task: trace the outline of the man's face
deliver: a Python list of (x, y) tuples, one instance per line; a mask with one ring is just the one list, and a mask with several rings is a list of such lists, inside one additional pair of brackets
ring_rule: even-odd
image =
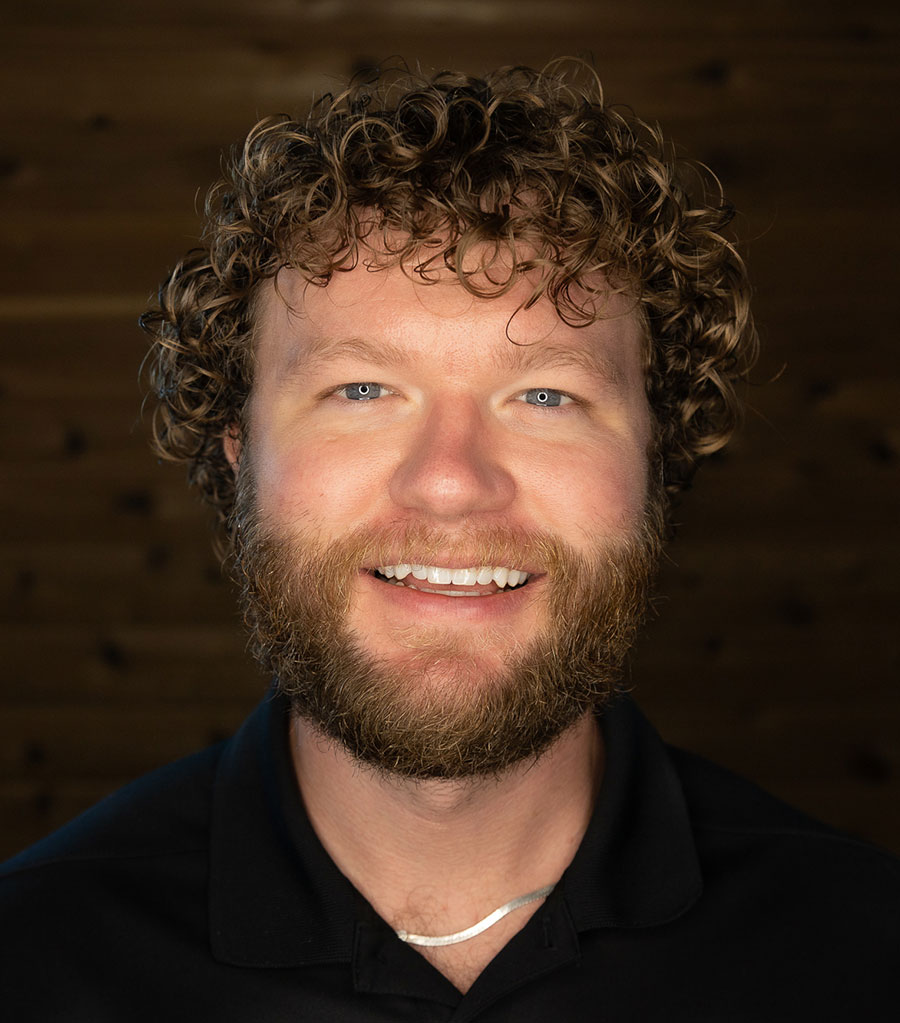
[[(531, 290), (526, 281), (498, 299), (475, 298), (450, 279), (429, 286), (399, 268), (372, 272), (361, 265), (323, 287), (306, 287), (297, 272), (284, 270), (258, 303), (254, 386), (247, 412), (248, 439), (240, 456), (241, 569), (249, 581), (244, 603), (259, 647), (300, 710), (363, 758), (412, 775), (445, 775), (494, 769), (541, 749), (607, 691), (642, 612), (654, 560), (654, 531), (647, 528), (649, 416), (642, 369), (642, 332), (628, 299), (611, 296), (603, 319), (583, 329), (564, 325), (547, 299), (519, 310)], [(344, 700), (363, 698), (388, 731), (377, 737), (377, 721), (355, 721)], [(528, 735), (501, 755), (503, 729)], [(461, 735), (479, 730), (479, 751)]]

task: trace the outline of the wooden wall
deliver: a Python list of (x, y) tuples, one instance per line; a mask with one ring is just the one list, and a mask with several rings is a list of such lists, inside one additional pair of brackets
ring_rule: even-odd
[(646, 707), (666, 736), (751, 776), (788, 800), (835, 824), (900, 851), (900, 698), (898, 694), (899, 456), (897, 328), (898, 7), (873, 0), (758, 0), (754, 3), (575, 0), (133, 0), (129, 2), (44, 0), (8, 12), (3, 30), (0, 213), (4, 271), (0, 286), (0, 602), (0, 853), (13, 852), (141, 772), (231, 732), (265, 686), (245, 655), (231, 596), (210, 551), (206, 518), (176, 469), (158, 466), (148, 452), (136, 379), (145, 344), (134, 323), (161, 274), (196, 239), (198, 197), (217, 173), (219, 152), (263, 113), (300, 109), (308, 93), (332, 87), (355, 67), (396, 53), (430, 66), (483, 70), (502, 63), (541, 64), (555, 55), (592, 52), (610, 97), (661, 123), (686, 151), (716, 168), (741, 212), (738, 224), (754, 278), (765, 351), (746, 427), (728, 454), (706, 467), (681, 511), (683, 525), (661, 582), (661, 614), (634, 656), (633, 681)]

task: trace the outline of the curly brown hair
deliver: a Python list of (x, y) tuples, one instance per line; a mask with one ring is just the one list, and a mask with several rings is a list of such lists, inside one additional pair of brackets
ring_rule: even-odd
[[(155, 407), (152, 432), (156, 449), (164, 458), (187, 463), (190, 478), (226, 524), (234, 502), (234, 478), (221, 443), (226, 432), (239, 426), (252, 381), (253, 300), (261, 284), (289, 264), (317, 286), (359, 262), (361, 245), (388, 253), (390, 265), (402, 265), (426, 282), (448, 267), (462, 286), (478, 295), (502, 294), (527, 272), (537, 281), (528, 303), (546, 295), (567, 323), (584, 326), (603, 315), (599, 297), (603, 279), (633, 294), (648, 334), (646, 387), (657, 430), (655, 454), (670, 495), (689, 483), (698, 460), (724, 446), (740, 415), (736, 387), (755, 359), (756, 343), (744, 264), (723, 232), (733, 215), (714, 178), (700, 167), (689, 166), (700, 195), (691, 196), (684, 168), (656, 128), (607, 105), (591, 69), (566, 62), (543, 69), (504, 68), (480, 78), (444, 71), (427, 80), (404, 71), (353, 85), (340, 96), (321, 99), (303, 121), (281, 115), (260, 121), (235, 151), (206, 202), (205, 247), (190, 252), (162, 283), (157, 304), (140, 319), (154, 341), (148, 362)], [(497, 257), (486, 276), (468, 265), (485, 244)]]

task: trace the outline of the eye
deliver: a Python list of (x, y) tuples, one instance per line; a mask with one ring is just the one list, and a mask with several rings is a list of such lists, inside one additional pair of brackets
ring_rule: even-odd
[(335, 393), (352, 401), (367, 401), (381, 397), (385, 390), (380, 384), (372, 382), (360, 382), (346, 385), (338, 389)]
[(565, 404), (571, 403), (572, 398), (560, 391), (548, 388), (535, 388), (525, 391), (522, 396), (527, 403), (540, 407), (556, 407)]

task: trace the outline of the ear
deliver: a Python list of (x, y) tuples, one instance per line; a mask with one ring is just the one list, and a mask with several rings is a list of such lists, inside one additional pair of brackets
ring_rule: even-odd
[(223, 437), (223, 449), (227, 460), (234, 474), (237, 478), (242, 450), (242, 442), (240, 429), (236, 423), (232, 423), (227, 427)]

